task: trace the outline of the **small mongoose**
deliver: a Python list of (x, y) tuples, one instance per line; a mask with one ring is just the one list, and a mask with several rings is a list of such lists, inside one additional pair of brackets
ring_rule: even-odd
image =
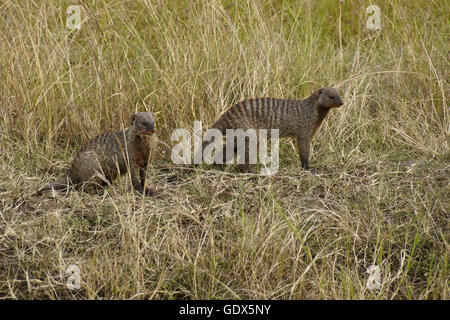
[[(219, 130), (226, 135), (226, 129), (239, 129), (246, 130), (252, 128), (256, 130), (261, 129), (267, 129), (269, 133), (271, 129), (279, 129), (279, 137), (292, 137), (296, 139), (299, 150), (302, 167), (309, 170), (309, 155), (310, 145), (312, 138), (332, 107), (341, 107), (343, 103), (336, 89), (331, 87), (325, 87), (319, 89), (310, 96), (302, 100), (267, 98), (259, 98), (251, 99), (239, 102), (230, 107), (218, 120), (212, 127)], [(204, 142), (201, 150), (207, 145), (212, 142)], [(246, 148), (246, 162), (248, 159), (248, 148)], [(222, 155), (225, 157), (225, 150)]]
[[(156, 131), (155, 122), (152, 113), (146, 112), (141, 112), (134, 114), (131, 118), (130, 125), (128, 129), (112, 132), (106, 132), (99, 135), (92, 139), (86, 144), (82, 148), (75, 157), (70, 168), (65, 175), (56, 181), (46, 185), (37, 191), (34, 195), (41, 195), (45, 190), (58, 189), (65, 189), (71, 186), (80, 186), (85, 183), (101, 186), (109, 184), (119, 175), (125, 174), (130, 167), (130, 174), (133, 187), (140, 193), (145, 193), (146, 196), (151, 196), (153, 192), (148, 188), (144, 190), (145, 180), (145, 170), (150, 156), (156, 145), (157, 139), (154, 133)], [(137, 178), (136, 170), (138, 170), (140, 179)]]

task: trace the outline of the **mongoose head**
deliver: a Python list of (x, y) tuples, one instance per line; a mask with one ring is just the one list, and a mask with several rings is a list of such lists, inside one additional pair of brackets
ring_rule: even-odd
[(154, 133), (156, 129), (154, 118), (152, 113), (146, 112), (139, 112), (133, 115), (132, 115), (131, 119), (130, 128), (133, 128), (136, 132), (138, 134), (146, 135), (150, 135)]
[(343, 105), (343, 102), (340, 97), (336, 89), (331, 87), (323, 87), (325, 88), (321, 88), (315, 93), (319, 96), (318, 101), (318, 105), (322, 107), (328, 108), (339, 107)]

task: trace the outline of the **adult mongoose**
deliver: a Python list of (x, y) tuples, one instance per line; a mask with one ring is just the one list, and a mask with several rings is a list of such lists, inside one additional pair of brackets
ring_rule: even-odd
[[(309, 155), (310, 145), (312, 138), (329, 112), (331, 108), (340, 107), (343, 103), (336, 89), (331, 87), (325, 87), (319, 89), (310, 96), (302, 100), (267, 98), (259, 98), (251, 99), (239, 102), (230, 107), (211, 127), (220, 130), (222, 134), (226, 134), (226, 129), (239, 129), (246, 130), (252, 128), (256, 130), (261, 129), (267, 129), (269, 134), (271, 129), (279, 129), (279, 137), (292, 137), (296, 139), (299, 150), (302, 167), (308, 170), (309, 166)], [(211, 142), (204, 142), (201, 150), (203, 150)], [(248, 159), (248, 147), (246, 144), (246, 162)], [(225, 157), (225, 146), (220, 157)]]
[[(46, 185), (37, 191), (34, 195), (41, 195), (45, 190), (58, 189), (65, 189), (71, 186), (77, 187), (87, 183), (96, 186), (103, 186), (109, 184), (119, 175), (127, 173), (130, 168), (130, 174), (133, 187), (140, 193), (149, 196), (153, 193), (149, 188), (144, 190), (145, 180), (145, 170), (150, 156), (156, 145), (157, 139), (154, 133), (156, 130), (154, 118), (151, 112), (140, 112), (132, 115), (129, 128), (123, 130), (103, 133), (90, 140), (87, 144), (85, 144), (75, 157), (70, 168), (65, 175), (56, 181)], [(137, 177), (136, 171), (139, 171), (140, 180)]]

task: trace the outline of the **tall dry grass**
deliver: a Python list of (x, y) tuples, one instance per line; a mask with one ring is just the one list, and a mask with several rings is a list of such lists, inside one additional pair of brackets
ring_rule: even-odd
[[(166, 1), (80, 1), (83, 22), (80, 31), (65, 28), (69, 1), (29, 1), (3, 1), (0, 5), (0, 231), (0, 296), (4, 298), (265, 298), (288, 299), (448, 299), (449, 205), (449, 51), (449, 1)], [(29, 196), (35, 189), (61, 173), (81, 144), (101, 131), (126, 127), (129, 115), (137, 111), (154, 111), (161, 141), (169, 142), (174, 128), (191, 128), (195, 119), (210, 125), (228, 106), (244, 98), (260, 96), (302, 98), (324, 85), (337, 87), (346, 105), (332, 112), (313, 143), (312, 162), (320, 174), (314, 175), (301, 170), (297, 152), (289, 140), (282, 141), (280, 173), (272, 177), (202, 170), (189, 173), (179, 170), (168, 171), (160, 166), (169, 160), (161, 155), (147, 175), (161, 194), (153, 199), (143, 199), (132, 193), (126, 178), (102, 195), (78, 193), (48, 195), (38, 199)], [(367, 290), (365, 269), (374, 263), (383, 269), (381, 290)], [(381, 8), (381, 31), (371, 31), (366, 28), (366, 7), (374, 3)], [(82, 289), (69, 291), (66, 287), (67, 267), (73, 263), (81, 268)], [(171, 175), (177, 175), (177, 182), (170, 182)]]

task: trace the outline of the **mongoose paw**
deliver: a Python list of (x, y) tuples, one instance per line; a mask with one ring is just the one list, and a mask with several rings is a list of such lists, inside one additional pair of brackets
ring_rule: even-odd
[(150, 197), (154, 195), (155, 193), (154, 191), (148, 188), (146, 188), (144, 192), (145, 196)]
[(253, 171), (252, 165), (246, 164), (239, 164), (238, 166), (237, 164), (238, 171), (242, 172), (243, 173), (252, 173)]
[(313, 174), (317, 174), (318, 172), (317, 168), (313, 167), (307, 167), (309, 168), (304, 168), (305, 170), (311, 172)]

